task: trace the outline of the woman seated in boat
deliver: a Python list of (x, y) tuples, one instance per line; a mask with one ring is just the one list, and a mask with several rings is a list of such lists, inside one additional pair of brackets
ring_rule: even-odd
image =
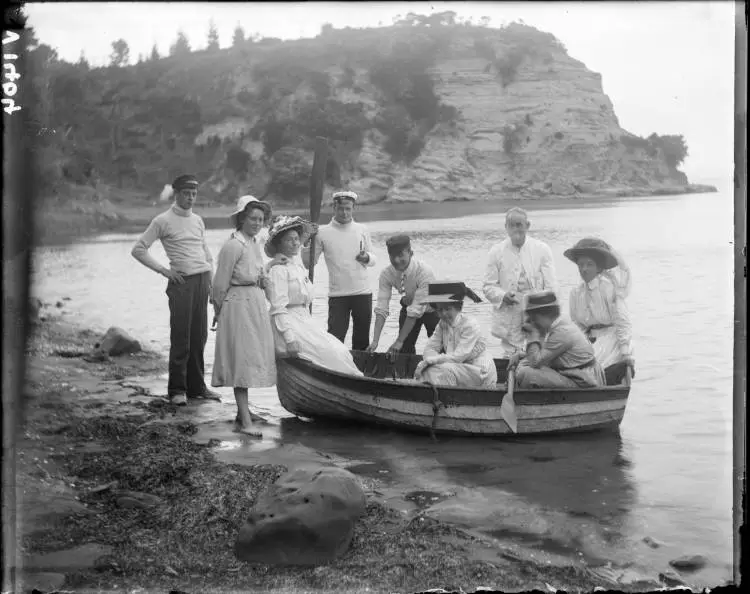
[(622, 376), (628, 366), (634, 377), (635, 369), (630, 321), (625, 301), (631, 289), (631, 276), (629, 268), (622, 257), (604, 241), (594, 238), (584, 238), (573, 247), (565, 251), (564, 255), (578, 266), (582, 283), (571, 290), (569, 303), (571, 320), (582, 329), (593, 346), (596, 358), (609, 375)]
[[(302, 218), (281, 215), (275, 218), (270, 228), (265, 250), (267, 255), (274, 260), (274, 265), (269, 268), (266, 284), (266, 295), (270, 303), (270, 311), (275, 348), (277, 357), (298, 357), (330, 370), (352, 375), (363, 376), (362, 372), (356, 366), (350, 353), (343, 343), (318, 326), (308, 311), (314, 295), (313, 286), (304, 267), (297, 256), (308, 226)], [(277, 255), (286, 257), (277, 259)]]
[(560, 309), (556, 295), (553, 291), (543, 291), (527, 295), (525, 311), (528, 321), (524, 326), (527, 337), (526, 353), (522, 355), (513, 355), (508, 366), (513, 367), (517, 365), (516, 383), (519, 388), (591, 388), (605, 385), (605, 377), (601, 366), (595, 357), (593, 347), (581, 329), (571, 321), (561, 316)]
[(423, 359), (416, 368), (414, 376), (416, 380), (436, 385), (466, 388), (496, 388), (497, 373), (494, 361), (486, 346), (487, 341), (476, 318), (462, 312), (464, 298), (468, 297), (478, 303), (482, 300), (462, 282), (429, 283), (428, 296), (423, 302), (433, 308), (440, 320), (426, 346), (423, 355)]

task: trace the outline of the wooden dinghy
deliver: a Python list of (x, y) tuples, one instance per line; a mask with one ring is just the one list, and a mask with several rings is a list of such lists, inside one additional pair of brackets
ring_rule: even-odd
[[(290, 413), (303, 418), (331, 418), (373, 423), (413, 430), (467, 435), (498, 436), (514, 434), (500, 412), (501, 404), (506, 393), (507, 359), (495, 359), (498, 375), (497, 389), (460, 389), (422, 384), (410, 379), (422, 357), (418, 355), (401, 355), (395, 363), (390, 362), (386, 353), (372, 353), (352, 351), (355, 361), (366, 377), (355, 377), (331, 371), (296, 357), (277, 360), (277, 387), (280, 403)], [(608, 382), (607, 387), (587, 389), (515, 389), (513, 396), (517, 421), (516, 434), (550, 434), (571, 431), (617, 428), (623, 419), (630, 389), (630, 377), (622, 370), (607, 370)]]

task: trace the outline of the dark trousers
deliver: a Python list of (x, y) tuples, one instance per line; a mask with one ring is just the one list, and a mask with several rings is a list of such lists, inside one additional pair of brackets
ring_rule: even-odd
[(328, 332), (337, 338), (343, 343), (349, 328), (350, 316), (353, 323), (352, 350), (365, 350), (370, 342), (370, 327), (372, 319), (372, 294), (358, 295), (334, 297), (329, 297), (328, 304)]
[(204, 351), (208, 334), (208, 304), (211, 275), (210, 271), (184, 277), (184, 285), (169, 281), (166, 292), (168, 297), (170, 313), (170, 346), (168, 392), (170, 396), (177, 394), (185, 394), (189, 396), (199, 396), (204, 394), (207, 388), (204, 379)]
[[(415, 354), (416, 350), (415, 345), (423, 325), (429, 338), (431, 337), (439, 321), (438, 316), (433, 312), (425, 312), (421, 317), (417, 319), (412, 330), (406, 338), (399, 353), (408, 354)], [(399, 317), (399, 330), (402, 329), (407, 317), (407, 309), (402, 306)]]

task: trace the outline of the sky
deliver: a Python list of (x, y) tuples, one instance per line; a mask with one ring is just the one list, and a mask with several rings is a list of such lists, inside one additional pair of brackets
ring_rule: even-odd
[(82, 52), (93, 66), (108, 64), (112, 41), (122, 37), (129, 45), (132, 62), (141, 54), (148, 55), (154, 43), (163, 56), (181, 29), (196, 49), (205, 47), (210, 20), (217, 25), (221, 47), (229, 47), (235, 26), (240, 23), (247, 34), (286, 39), (316, 36), (325, 22), (337, 28), (390, 26), (396, 16), (410, 13), (425, 14), (453, 10), (463, 18), (488, 16), (493, 27), (519, 19), (541, 30), (552, 33), (566, 45), (569, 54), (602, 75), (604, 92), (610, 97), (622, 127), (635, 134), (684, 134), (690, 151), (683, 168), (692, 182), (731, 179), (733, 168), (735, 3), (725, 0), (697, 2), (352, 2), (144, 3), (131, 2), (87, 3), (27, 3), (25, 9), (40, 41), (56, 48), (61, 58), (76, 62)]

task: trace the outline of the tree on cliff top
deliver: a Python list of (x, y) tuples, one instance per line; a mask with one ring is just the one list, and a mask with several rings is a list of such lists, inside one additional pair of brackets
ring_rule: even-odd
[(183, 31), (179, 31), (175, 42), (170, 48), (170, 55), (174, 56), (185, 55), (191, 53), (191, 49), (189, 41), (187, 37)]
[(211, 20), (209, 25), (207, 46), (207, 51), (219, 51), (219, 36), (218, 31), (215, 24), (213, 20)]
[(243, 44), (245, 40), (245, 32), (241, 25), (238, 23), (233, 33), (232, 46), (237, 47)]
[(129, 62), (130, 58), (129, 53), (129, 47), (127, 43), (124, 39), (118, 39), (112, 43), (112, 53), (110, 57), (111, 66), (118, 67), (126, 66)]
[(648, 138), (649, 143), (661, 150), (668, 165), (671, 169), (675, 169), (684, 162), (684, 160), (688, 155), (688, 148), (683, 135), (666, 135), (662, 136), (652, 133)]

